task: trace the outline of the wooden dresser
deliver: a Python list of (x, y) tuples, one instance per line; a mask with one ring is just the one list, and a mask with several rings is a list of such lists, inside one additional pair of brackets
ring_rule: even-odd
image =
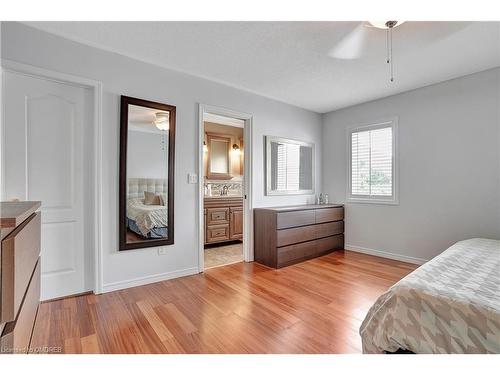
[(218, 243), (243, 239), (243, 197), (232, 197), (224, 196), (222, 197), (205, 197), (204, 202), (205, 244), (209, 244)]
[(335, 250), (344, 249), (344, 205), (328, 204), (330, 205), (307, 205), (254, 209), (254, 260), (260, 263), (273, 268), (280, 268), (329, 253)]
[(41, 202), (0, 202), (0, 229), (1, 237), (0, 260), (0, 353), (27, 353), (30, 347), (31, 337), (40, 299), (40, 249), (41, 215), (38, 211)]

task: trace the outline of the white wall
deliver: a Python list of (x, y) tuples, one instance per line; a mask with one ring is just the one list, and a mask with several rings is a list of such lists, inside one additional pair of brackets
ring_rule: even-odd
[[(113, 53), (87, 46), (40, 31), (18, 23), (2, 22), (2, 54), (3, 58), (48, 69), (101, 81), (103, 85), (103, 208), (103, 281), (107, 290), (147, 281), (197, 272), (198, 267), (197, 236), (197, 185), (187, 185), (187, 173), (197, 171), (198, 103), (214, 105), (252, 114), (254, 118), (253, 147), (253, 189), (254, 207), (312, 202), (313, 197), (303, 196), (265, 197), (264, 192), (264, 135), (272, 135), (314, 142), (317, 148), (317, 186), (321, 186), (321, 115), (209, 81), (148, 64)], [(169, 247), (166, 255), (158, 256), (155, 248), (118, 252), (118, 176), (119, 154), (119, 102), (120, 94), (169, 104), (177, 106), (175, 164), (175, 244)]]
[[(168, 167), (167, 163), (168, 157), (168, 136), (158, 133), (139, 131), (133, 131), (129, 130), (128, 134), (127, 149), (127, 178), (145, 178), (164, 179), (168, 178)], [(164, 143), (162, 147), (162, 136), (164, 139)]]
[(346, 246), (376, 250), (395, 254), (400, 257), (415, 261), (432, 258), (457, 241), (473, 237), (500, 238), (500, 159), (499, 108), (500, 70), (498, 68), (390, 97), (325, 114), (323, 120), (323, 188), (330, 196), (333, 201), (344, 202), (346, 198), (347, 154), (346, 141), (346, 127), (355, 124), (362, 124), (393, 116), (399, 116), (399, 168), (400, 204), (396, 206), (368, 204), (346, 204)]

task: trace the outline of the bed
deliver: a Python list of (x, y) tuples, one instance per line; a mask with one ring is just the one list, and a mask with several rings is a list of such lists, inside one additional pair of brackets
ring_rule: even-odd
[(488, 239), (475, 238), (459, 242), (454, 245), (401, 280), (380, 296), (370, 309), (360, 328), (363, 353), (391, 353), (405, 351), (416, 353), (500, 353), (500, 241)]
[(166, 203), (167, 196), (167, 183), (166, 179), (129, 178), (127, 186), (127, 229), (144, 238), (151, 239), (166, 238), (168, 233), (168, 215), (167, 206), (163, 205), (146, 205), (144, 202), (144, 192), (150, 192), (161, 196)]

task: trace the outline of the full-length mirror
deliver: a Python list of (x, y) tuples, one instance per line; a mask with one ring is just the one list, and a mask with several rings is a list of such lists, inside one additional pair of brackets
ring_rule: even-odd
[(173, 199), (174, 174), (175, 116), (175, 106), (122, 96), (121, 100), (120, 139), (120, 203), (119, 222), (120, 250), (134, 249), (155, 246), (174, 244)]
[(273, 195), (310, 194), (314, 194), (315, 173), (314, 160), (314, 145), (315, 144), (277, 137), (266, 136), (266, 195)]

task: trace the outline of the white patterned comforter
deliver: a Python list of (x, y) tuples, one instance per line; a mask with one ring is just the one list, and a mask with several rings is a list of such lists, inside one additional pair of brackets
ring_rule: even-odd
[(393, 352), (401, 348), (417, 353), (500, 353), (500, 241), (476, 238), (459, 242), (454, 245), (398, 282), (379, 298), (371, 308), (360, 328), (364, 353), (382, 353), (386, 351)]
[(127, 204), (127, 217), (135, 221), (141, 233), (145, 236), (149, 233), (152, 228), (157, 227), (167, 227), (168, 216), (167, 213), (167, 207), (158, 205), (145, 205), (142, 198), (129, 198)]

